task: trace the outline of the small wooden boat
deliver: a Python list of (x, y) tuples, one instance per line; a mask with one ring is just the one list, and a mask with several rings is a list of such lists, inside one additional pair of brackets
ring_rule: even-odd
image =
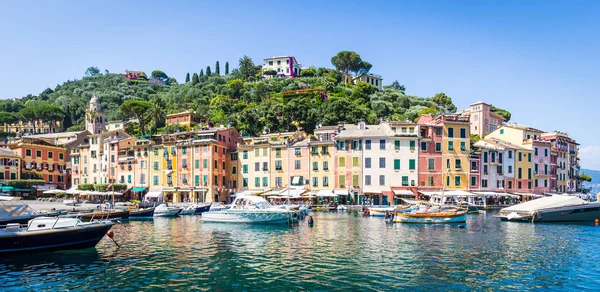
[(153, 217), (155, 208), (153, 207), (149, 208), (148, 208), (133, 210), (129, 212), (129, 218), (138, 218)]
[(458, 223), (462, 223), (466, 222), (466, 219), (468, 210), (458, 209), (452, 209), (450, 210), (443, 210), (431, 212), (408, 212), (410, 213), (395, 212), (393, 220), (394, 223), (406, 223), (429, 224), (437, 224)]
[(128, 210), (104, 210), (102, 211), (95, 211), (91, 213), (87, 213), (77, 214), (80, 215), (76, 217), (79, 217), (82, 221), (101, 220), (112, 219), (116, 219), (120, 218), (125, 219), (129, 218), (130, 214)]

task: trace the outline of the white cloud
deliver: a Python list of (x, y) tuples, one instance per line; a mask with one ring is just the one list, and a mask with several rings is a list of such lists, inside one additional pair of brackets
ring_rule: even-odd
[(595, 170), (600, 170), (600, 146), (583, 146), (579, 148), (580, 165), (583, 168)]

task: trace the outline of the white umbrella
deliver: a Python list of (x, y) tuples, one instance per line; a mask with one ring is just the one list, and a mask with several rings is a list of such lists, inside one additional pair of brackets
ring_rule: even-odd
[(62, 194), (67, 193), (63, 190), (57, 189), (53, 189), (51, 190), (47, 190), (42, 193), (44, 194)]

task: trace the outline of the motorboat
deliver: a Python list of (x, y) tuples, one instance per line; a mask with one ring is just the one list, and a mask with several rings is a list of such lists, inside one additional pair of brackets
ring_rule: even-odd
[(296, 221), (298, 215), (297, 211), (289, 210), (285, 208), (279, 208), (275, 207), (262, 197), (256, 196), (237, 196), (228, 209), (217, 211), (210, 211), (202, 214), (203, 221), (208, 222), (241, 223), (287, 223)]
[(183, 209), (179, 215), (199, 215), (210, 210), (211, 205), (207, 204), (208, 205), (200, 205), (192, 204)]
[(29, 221), (27, 225), (23, 225), (16, 223), (9, 224), (6, 228), (0, 229), (0, 254), (7, 254), (27, 252), (51, 251), (58, 250), (77, 249), (93, 247), (97, 244), (112, 227), (113, 223), (109, 221), (95, 221), (85, 223), (76, 218), (52, 217), (38, 217)]
[(67, 206), (78, 206), (79, 204), (79, 202), (77, 200), (73, 199), (65, 199), (67, 200), (63, 200), (63, 204), (65, 204)]
[(149, 207), (151, 208), (145, 208), (134, 210), (130, 210), (129, 215), (129, 217), (130, 219), (135, 218), (146, 218), (153, 217), (155, 208), (153, 207)]
[(174, 217), (179, 215), (183, 209), (178, 207), (172, 207), (168, 206), (165, 204), (161, 204), (155, 208), (154, 211), (154, 217)]
[(468, 210), (460, 208), (448, 209), (443, 209), (439, 206), (428, 207), (423, 205), (416, 210), (409, 212), (394, 212), (392, 221), (395, 223), (406, 223), (429, 224), (437, 224), (460, 223), (466, 222), (467, 214)]
[(30, 207), (22, 201), (15, 197), (4, 196), (0, 196), (0, 227), (11, 223), (26, 224), (33, 218), (39, 217), (44, 215)]
[(387, 213), (392, 212), (397, 208), (393, 206), (367, 206), (365, 212), (366, 214), (371, 216), (374, 217), (384, 217)]
[(222, 203), (212, 203), (209, 208), (210, 213), (211, 212), (216, 211), (226, 210), (225, 209), (229, 208), (229, 205), (226, 205)]
[(497, 217), (504, 221), (550, 222), (593, 221), (600, 218), (600, 202), (588, 202), (576, 196), (572, 196), (554, 195), (555, 196), (541, 198), (501, 209)]

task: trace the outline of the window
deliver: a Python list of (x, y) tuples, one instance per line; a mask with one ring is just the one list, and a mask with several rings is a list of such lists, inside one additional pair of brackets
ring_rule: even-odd
[(259, 162), (255, 162), (255, 171), (259, 171), (260, 169), (260, 163)]
[(417, 141), (411, 140), (413, 141), (409, 141), (409, 147), (410, 151), (414, 151), (415, 150), (416, 142)]
[(429, 176), (428, 179), (428, 186), (433, 186), (434, 184), (434, 180), (433, 176)]
[(534, 155), (537, 156), (538, 156), (538, 149), (536, 146), (534, 149)]
[(408, 186), (408, 176), (402, 176), (402, 186)]
[(453, 141), (448, 141), (448, 151), (454, 151), (454, 146)]
[(414, 159), (410, 159), (409, 162), (409, 170), (415, 170), (416, 168), (416, 160)]
[(528, 155), (528, 162), (529, 162), (533, 161), (531, 159), (532, 156), (531, 153), (526, 154)]
[(400, 142), (399, 140), (395, 140), (394, 143), (394, 149), (398, 151), (399, 149), (400, 151)]
[(353, 157), (353, 167), (358, 167), (359, 165), (359, 157)]
[(447, 159), (446, 162), (446, 168), (449, 169), (450, 167), (450, 159)]
[(532, 173), (531, 168), (526, 169), (528, 170), (528, 179), (532, 179)]
[(263, 162), (263, 171), (267, 171), (268, 169), (268, 162)]
[(522, 168), (518, 168), (518, 178), (521, 179), (522, 179)]
[(534, 164), (534, 173), (537, 174), (538, 174), (538, 164)]
[(214, 169), (217, 170), (218, 168), (218, 161), (216, 160), (214, 160)]
[(311, 149), (311, 155), (318, 155), (318, 147), (316, 146), (312, 146)]
[(237, 168), (238, 167), (234, 166), (232, 168), (232, 174), (237, 174)]
[(483, 168), (483, 174), (486, 175), (488, 174), (488, 165), (484, 165)]
[(442, 128), (435, 128), (435, 135), (437, 136), (441, 136), (442, 134)]
[(548, 149), (544, 149), (544, 156), (547, 157), (548, 155)]
[(521, 189), (522, 187), (522, 182), (519, 181), (517, 184), (518, 185), (518, 189)]
[(268, 177), (263, 177), (262, 180), (262, 185), (263, 187), (267, 187), (268, 185)]
[(366, 157), (365, 160), (365, 168), (371, 168), (371, 159), (370, 157)]
[(301, 154), (301, 149), (299, 148), (295, 148), (295, 154), (296, 156), (300, 156)]
[(548, 165), (545, 164), (544, 167), (544, 174), (547, 175), (548, 173)]
[(498, 161), (501, 165), (503, 162), (503, 155), (502, 153), (498, 153)]
[(531, 189), (532, 187), (532, 183), (530, 182), (528, 182), (528, 189)]
[[(42, 152), (39, 150), (37, 150), (36, 153), (36, 157), (40, 157), (42, 156)], [(95, 151), (92, 151), (92, 157), (95, 157)]]
[(548, 187), (548, 181), (546, 180), (544, 180), (544, 187)]
[(426, 151), (427, 149), (427, 142), (421, 142), (421, 151)]
[(455, 181), (454, 185), (456, 186), (460, 186), (461, 184), (461, 177), (459, 176), (455, 176), (455, 180), (453, 181)]
[(380, 150), (385, 150), (385, 140), (381, 139), (383, 140), (380, 140), (379, 145), (380, 143)]
[(261, 178), (257, 177), (255, 179), (255, 187), (260, 187), (260, 179)]
[(477, 165), (476, 161), (471, 161), (471, 171), (477, 171)]
[(504, 134), (504, 129), (500, 129), (500, 133), (501, 135)]
[(327, 155), (329, 154), (328, 150), (328, 146), (322, 146), (322, 153), (323, 155)]
[(249, 165), (245, 164), (241, 167), (243, 167), (242, 172), (243, 174), (247, 174), (248, 172), (248, 166)]
[(153, 176), (153, 185), (155, 185), (155, 186), (159, 184), (158, 181), (159, 183), (159, 177), (157, 176)]
[(508, 168), (508, 173), (510, 174), (514, 173), (512, 171), (512, 166), (509, 165)]
[(508, 153), (508, 158), (511, 159), (513, 158), (513, 154), (512, 150), (509, 150)]
[(325, 187), (329, 186), (328, 179), (328, 177), (323, 177), (323, 187)]
[(371, 184), (371, 175), (365, 175), (365, 184), (366, 186), (370, 186)]
[(460, 168), (461, 170), (461, 161), (460, 159), (456, 159), (455, 162), (455, 169), (459, 170)]
[(203, 167), (204, 169), (208, 168), (208, 159), (203, 159)]
[(357, 175), (353, 175), (352, 178), (353, 186), (359, 186), (359, 176)]
[(345, 167), (345, 157), (339, 157), (339, 166), (341, 167)]
[(484, 163), (488, 163), (488, 152), (484, 152)]
[(491, 163), (495, 163), (496, 159), (496, 154), (495, 152), (491, 152)]
[(466, 150), (466, 142), (462, 141), (460, 143), (460, 150), (461, 152), (465, 152)]
[(313, 182), (312, 186), (314, 187), (317, 187), (318, 185), (318, 177), (313, 177)]
[(48, 159), (53, 158), (53, 152), (49, 151), (48, 152), (48, 158), (50, 158)]
[(481, 182), (481, 186), (482, 188), (486, 188), (488, 187), (488, 183), (487, 179), (483, 179)]
[(248, 151), (246, 150), (244, 150), (242, 154), (243, 154), (242, 157), (243, 155), (243, 159), (248, 159)]
[(436, 142), (435, 147), (435, 151), (437, 152), (441, 152), (441, 142)]
[(400, 170), (400, 159), (394, 159), (394, 170)]
[(476, 178), (475, 176), (471, 176), (471, 186), (476, 186)]
[(295, 160), (295, 169), (300, 169), (301, 167), (301, 161), (299, 160)]
[(155, 170), (159, 170), (159, 163), (157, 162), (153, 162), (153, 169)]
[(277, 158), (281, 158), (281, 149), (279, 148), (278, 147), (275, 151), (276, 155), (274, 156)]
[(522, 161), (522, 152), (518, 152), (518, 161)]
[(534, 180), (534, 186), (537, 187), (538, 187), (538, 180), (536, 180), (538, 179)]
[(248, 178), (243, 178), (242, 185), (244, 188), (248, 187)]
[(503, 170), (501, 165), (498, 165), (497, 168), (497, 173), (500, 175), (502, 175)]
[(345, 187), (345, 175), (339, 175), (338, 177), (339, 185), (341, 188)]
[(282, 185), (282, 177), (276, 177), (275, 180), (276, 187), (281, 187)]
[(454, 128), (449, 127), (448, 130), (448, 137), (450, 138), (454, 138)]
[(428, 170), (431, 171), (435, 170), (435, 159), (433, 158), (429, 158), (428, 161)]
[(447, 176), (446, 179), (446, 186), (450, 186), (450, 176)]
[(318, 162), (313, 162), (312, 165), (313, 163), (313, 168), (312, 166), (313, 171), (318, 171)]
[(260, 149), (256, 148), (258, 149), (255, 149), (255, 157), (259, 157), (260, 155)]
[(280, 160), (276, 160), (275, 163), (275, 170), (282, 170), (282, 161)]
[(379, 168), (385, 168), (386, 166), (386, 164), (385, 157), (380, 157), (379, 160)]
[(380, 175), (379, 178), (379, 184), (380, 186), (384, 186), (385, 184), (385, 175)]
[(329, 162), (325, 161), (323, 163), (323, 170), (326, 171), (328, 170), (328, 163)]
[(462, 139), (466, 138), (466, 130), (465, 128), (461, 128), (460, 131), (460, 138), (464, 138)]
[(26, 149), (26, 156), (31, 156), (32, 151), (30, 149)]

